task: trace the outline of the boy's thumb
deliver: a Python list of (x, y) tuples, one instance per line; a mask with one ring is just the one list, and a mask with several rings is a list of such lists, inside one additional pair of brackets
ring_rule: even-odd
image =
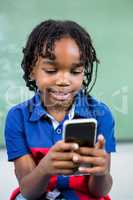
[(98, 137), (98, 141), (95, 146), (97, 149), (103, 149), (105, 144), (105, 140), (103, 135), (101, 133)]

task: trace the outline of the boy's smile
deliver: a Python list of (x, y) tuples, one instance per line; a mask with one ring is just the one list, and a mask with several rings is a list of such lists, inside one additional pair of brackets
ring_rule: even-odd
[(39, 57), (33, 70), (31, 74), (31, 75), (34, 79), (39, 90), (41, 91), (43, 102), (45, 106), (48, 110), (52, 108), (61, 110), (67, 109), (70, 107), (73, 101), (75, 95), (81, 88), (81, 87), (83, 80), (84, 70), (83, 63), (80, 59), (80, 53), (79, 48), (75, 41), (72, 39), (68, 37), (64, 37), (59, 40), (55, 41), (53, 53), (54, 53), (55, 59)]
[(53, 96), (52, 97), (56, 100), (60, 101), (64, 101), (68, 99), (69, 98), (70, 98), (72, 92), (71, 91), (63, 90), (57, 90), (50, 88), (49, 90), (49, 94)]

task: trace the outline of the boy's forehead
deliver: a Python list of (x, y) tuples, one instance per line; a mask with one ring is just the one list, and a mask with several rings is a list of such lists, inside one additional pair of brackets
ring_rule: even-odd
[(84, 58), (84, 56), (82, 56), (82, 53), (78, 45), (77, 44), (77, 43), (73, 38), (69, 37), (62, 37), (59, 39), (57, 39), (52, 42), (54, 43), (48, 43), (48, 41), (45, 42), (41, 53), (40, 54), (41, 57), (45, 59), (45, 61), (52, 62), (56, 60), (61, 56), (61, 58), (64, 54), (64, 52), (66, 53), (67, 46), (69, 49), (69, 53), (74, 55), (74, 53), (77, 61), (78, 62), (84, 63), (86, 62)]
[(80, 51), (80, 47), (74, 37), (73, 39), (71, 36), (64, 35), (58, 38), (53, 39), (52, 37), (50, 40), (50, 38), (47, 40), (43, 42), (43, 49), (42, 50), (45, 54), (46, 50), (52, 50), (54, 53), (56, 46), (57, 43), (63, 41), (63, 40), (67, 40), (71, 41), (69, 40), (73, 41), (78, 47)]

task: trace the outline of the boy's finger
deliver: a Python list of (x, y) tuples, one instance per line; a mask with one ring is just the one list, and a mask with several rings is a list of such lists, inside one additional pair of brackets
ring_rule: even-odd
[(79, 149), (79, 148), (78, 144), (74, 143), (65, 143), (64, 141), (60, 141), (56, 143), (57, 144), (52, 147), (53, 150), (58, 152), (59, 150), (59, 152), (62, 151), (74, 151)]
[(103, 149), (105, 144), (105, 140), (103, 135), (101, 133), (98, 137), (98, 141), (95, 146), (96, 149)]

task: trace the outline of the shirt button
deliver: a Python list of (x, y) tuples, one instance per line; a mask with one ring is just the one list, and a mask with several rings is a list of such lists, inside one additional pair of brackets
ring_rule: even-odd
[(58, 133), (56, 134), (61, 134), (61, 129), (59, 127), (56, 132)]

